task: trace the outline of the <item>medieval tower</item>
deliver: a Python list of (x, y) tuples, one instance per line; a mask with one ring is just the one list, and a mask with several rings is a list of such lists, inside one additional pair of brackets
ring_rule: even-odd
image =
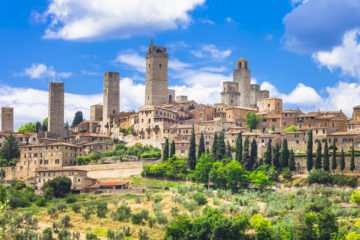
[(1, 131), (7, 133), (12, 133), (14, 130), (14, 109), (11, 107), (2, 107), (1, 110)]
[(106, 124), (108, 115), (111, 114), (118, 113), (120, 108), (120, 87), (119, 72), (108, 72), (104, 73), (104, 80), (103, 101), (103, 106), (102, 110), (103, 114), (102, 120)]
[(48, 115), (48, 131), (50, 135), (50, 137), (56, 138), (61, 137), (64, 135), (64, 83), (62, 82), (50, 82), (49, 87), (49, 92)]
[(250, 76), (251, 72), (248, 68), (248, 62), (243, 58), (242, 58), (236, 62), (236, 67), (233, 72), (233, 81), (239, 83), (239, 90), (240, 94), (239, 101), (239, 106), (242, 107), (246, 107), (244, 108), (250, 107)]
[[(169, 102), (168, 85), (168, 55), (166, 52), (166, 48), (158, 46), (153, 46), (153, 42), (151, 40), (147, 55), (146, 56), (146, 73), (145, 96), (145, 105), (159, 105), (164, 104)], [(170, 94), (173, 102), (174, 97)]]

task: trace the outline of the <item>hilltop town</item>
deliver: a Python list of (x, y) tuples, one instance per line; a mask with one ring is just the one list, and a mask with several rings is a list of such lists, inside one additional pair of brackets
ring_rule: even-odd
[[(120, 74), (116, 72), (104, 72), (103, 105), (90, 105), (90, 118), (68, 129), (64, 129), (64, 82), (50, 82), (49, 87), (48, 120), (47, 132), (41, 130), (37, 133), (14, 133), (13, 125), (14, 119), (14, 109), (10, 107), (3, 107), (1, 111), (1, 142), (5, 142), (5, 137), (13, 134), (20, 142), (20, 158), (15, 166), (3, 167), (5, 173), (4, 179), (10, 180), (14, 178), (25, 180), (31, 182), (39, 189), (44, 181), (49, 179), (40, 177), (46, 172), (50, 180), (58, 172), (76, 170), (76, 157), (89, 155), (95, 152), (104, 152), (114, 149), (115, 143), (122, 142), (128, 146), (132, 146), (137, 143), (162, 149), (166, 139), (170, 142), (174, 142), (176, 155), (187, 158), (189, 151), (191, 134), (193, 127), (197, 145), (202, 134), (204, 138), (205, 148), (211, 149), (215, 133), (223, 132), (227, 144), (235, 147), (237, 135), (241, 132), (243, 138), (255, 139), (258, 146), (258, 159), (262, 158), (270, 140), (281, 147), (283, 140), (287, 138), (288, 148), (297, 153), (306, 153), (308, 136), (311, 131), (315, 143), (328, 141), (331, 150), (335, 140), (336, 150), (348, 151), (360, 143), (360, 106), (354, 106), (353, 117), (349, 119), (341, 110), (329, 111), (320, 111), (304, 113), (299, 109), (283, 109), (283, 101), (279, 98), (271, 98), (269, 91), (261, 89), (259, 85), (251, 83), (251, 74), (250, 65), (243, 57), (234, 64), (233, 81), (224, 81), (221, 96), (221, 103), (217, 103), (212, 106), (196, 102), (183, 95), (177, 96), (174, 90), (168, 88), (168, 54), (165, 47), (155, 46), (151, 40), (146, 57), (146, 74), (145, 103), (138, 111), (126, 112), (120, 112)], [(255, 115), (256, 126), (251, 129), (247, 125), (246, 115), (250, 113)], [(85, 177), (81, 188), (82, 192), (86, 186), (96, 183), (96, 179), (89, 179)], [(297, 164), (299, 172), (305, 171), (305, 159), (299, 158)], [(317, 144), (313, 144), (314, 152)]]

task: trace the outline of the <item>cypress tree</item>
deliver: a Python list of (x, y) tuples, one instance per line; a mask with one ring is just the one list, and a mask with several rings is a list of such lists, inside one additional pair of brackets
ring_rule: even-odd
[(321, 165), (322, 157), (322, 148), (320, 140), (318, 142), (316, 154), (315, 165), (315, 169), (320, 169), (322, 166), (321, 167), (322, 163)]
[(222, 158), (226, 157), (226, 149), (225, 138), (224, 140), (225, 136), (223, 131), (219, 134), (221, 135), (217, 138), (216, 155), (216, 159), (219, 160), (224, 159)]
[(80, 123), (85, 119), (83, 119), (83, 115), (82, 111), (77, 111), (75, 114), (71, 127), (72, 125), (72, 127)]
[(166, 138), (163, 150), (163, 161), (165, 162), (169, 157), (169, 142), (168, 138)]
[(217, 149), (216, 146), (217, 148), (217, 141), (218, 139), (217, 134), (215, 131), (214, 138), (212, 148), (213, 149), (211, 149), (214, 156), (215, 157)]
[(198, 158), (199, 160), (202, 155), (203, 154), (205, 153), (205, 150), (204, 137), (202, 132), (200, 138), (199, 143), (197, 156), (197, 160)]
[(340, 169), (342, 172), (345, 168), (345, 155), (343, 149), (341, 149), (340, 164)]
[(351, 157), (350, 166), (350, 170), (353, 172), (355, 169), (355, 154), (354, 143), (352, 143)]
[(250, 144), (249, 140), (249, 136), (246, 136), (244, 143), (243, 152), (242, 162), (243, 166), (246, 166), (248, 161), (249, 161), (250, 156), (249, 151), (249, 144)]
[(207, 146), (205, 153), (206, 154), (210, 154), (209, 146), (208, 148)]
[(323, 160), (323, 168), (325, 171), (329, 171), (330, 169), (329, 157), (328, 146), (328, 141), (329, 140), (325, 139), (326, 142), (325, 143), (324, 149)]
[(236, 160), (239, 162), (243, 161), (242, 160), (242, 154), (243, 150), (242, 141), (242, 133), (241, 131), (238, 135), (236, 142)]
[(253, 171), (253, 168), (257, 160), (257, 143), (255, 139), (256, 138), (254, 138), (251, 143), (251, 147), (250, 158), (247, 165), (247, 170), (251, 171), (252, 169)]
[(232, 151), (231, 146), (228, 140), (227, 142), (226, 153), (227, 157), (232, 159)]
[(264, 154), (265, 164), (270, 165), (272, 165), (272, 140), (273, 139), (269, 138), (267, 146), (267, 149)]
[(312, 131), (310, 131), (309, 134), (307, 145), (307, 153), (306, 151), (307, 159), (307, 170), (310, 172), (312, 170), (313, 166), (313, 144)]
[(174, 139), (171, 143), (170, 148), (170, 156), (171, 158), (174, 154), (175, 155), (176, 152), (175, 145)]
[(273, 150), (273, 155), (272, 153), (273, 161), (272, 159), (273, 165), (276, 169), (280, 169), (280, 164), (279, 159), (280, 161), (279, 157), (280, 159), (280, 148), (277, 142), (276, 145), (274, 149)]
[(289, 170), (291, 171), (295, 171), (296, 169), (295, 160), (294, 151), (292, 150), (290, 150), (289, 155)]
[(14, 136), (12, 135), (11, 135), (7, 137), (6, 138), (4, 142), (0, 151), (0, 155), (1, 159), (5, 159), (9, 161), (15, 158), (19, 158), (20, 156), (20, 152), (18, 142)]
[(284, 139), (283, 142), (283, 147), (281, 153), (281, 163), (280, 161), (281, 165), (281, 169), (282, 168), (288, 167), (289, 163), (288, 164), (289, 158), (289, 151), (288, 146), (287, 139)]
[(331, 166), (333, 171), (335, 171), (337, 167), (336, 153), (336, 149), (335, 138), (333, 140), (332, 155), (332, 161)]
[(188, 158), (188, 164), (190, 169), (193, 170), (195, 169), (196, 163), (196, 148), (195, 135), (194, 126), (193, 124), (192, 131), (190, 141), (189, 153)]

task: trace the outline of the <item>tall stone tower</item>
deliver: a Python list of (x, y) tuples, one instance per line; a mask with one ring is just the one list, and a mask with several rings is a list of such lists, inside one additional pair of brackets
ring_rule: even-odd
[(248, 68), (248, 62), (243, 58), (242, 58), (236, 62), (236, 67), (233, 72), (233, 81), (239, 83), (239, 90), (240, 94), (239, 101), (239, 106), (242, 107), (250, 107), (250, 76), (251, 72)]
[(151, 40), (147, 55), (146, 56), (146, 75), (145, 98), (145, 105), (159, 105), (164, 104), (169, 102), (168, 87), (168, 55), (166, 52), (166, 48), (158, 46), (153, 46), (153, 42)]
[(226, 81), (224, 82), (223, 83), (223, 90), (221, 93), (221, 102), (227, 105), (232, 106), (239, 106), (240, 102), (240, 96), (239, 87), (239, 83), (237, 82)]
[(108, 115), (111, 114), (118, 113), (120, 108), (120, 86), (119, 88), (120, 83), (119, 72), (108, 72), (104, 73), (104, 82), (103, 103), (103, 116), (102, 120), (106, 124)]
[(48, 127), (49, 137), (56, 138), (63, 137), (64, 135), (64, 83), (62, 82), (50, 82), (49, 87), (49, 91), (48, 114)]
[(1, 128), (2, 132), (9, 133), (15, 132), (14, 131), (14, 119), (13, 117), (14, 113), (14, 109), (11, 107), (2, 107), (1, 110)]
[(93, 121), (102, 121), (103, 113), (103, 106), (99, 104), (94, 105), (90, 106), (90, 120)]

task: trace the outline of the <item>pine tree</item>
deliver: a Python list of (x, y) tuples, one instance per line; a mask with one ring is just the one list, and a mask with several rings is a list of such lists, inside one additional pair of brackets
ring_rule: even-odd
[(1, 159), (5, 159), (9, 161), (15, 158), (19, 158), (20, 156), (19, 146), (17, 141), (15, 137), (12, 135), (11, 135), (7, 137), (6, 138), (4, 142), (0, 151), (0, 155)]
[(281, 163), (281, 168), (285, 168), (288, 167), (289, 163), (288, 164), (289, 160), (289, 151), (288, 146), (287, 139), (284, 139), (283, 142), (283, 147), (281, 152), (281, 156), (280, 158), (281, 160), (280, 165)]
[(238, 135), (236, 142), (236, 160), (239, 162), (243, 161), (242, 160), (242, 154), (243, 150), (242, 141), (242, 133), (241, 131)]
[(295, 159), (294, 152), (293, 150), (290, 150), (289, 155), (289, 170), (291, 171), (295, 171), (296, 169)]
[(337, 167), (336, 153), (336, 149), (335, 138), (333, 140), (332, 155), (332, 160), (331, 167), (333, 171), (335, 171)]
[(322, 160), (322, 148), (320, 140), (318, 142), (316, 154), (315, 163), (315, 169), (320, 169), (322, 166), (321, 162)]
[(227, 142), (226, 151), (226, 155), (227, 157), (232, 159), (232, 149), (230, 144), (228, 140)]
[(343, 149), (341, 149), (340, 164), (340, 169), (342, 172), (345, 168), (345, 155)]
[(352, 172), (355, 170), (355, 155), (354, 142), (352, 145), (351, 154), (350, 169)]
[(217, 149), (217, 147), (216, 149), (217, 145), (217, 141), (218, 139), (217, 134), (215, 131), (214, 138), (212, 147), (211, 151), (212, 149), (212, 153), (215, 157)]
[(196, 146), (195, 137), (194, 124), (193, 126), (190, 141), (189, 153), (188, 160), (189, 168), (192, 170), (194, 170), (196, 165)]
[(168, 138), (166, 138), (163, 150), (163, 162), (165, 162), (169, 157), (169, 142)]
[(170, 156), (171, 158), (174, 154), (175, 156), (176, 151), (175, 144), (174, 140), (172, 140), (170, 148)]
[(272, 153), (273, 160), (272, 158), (273, 165), (276, 169), (280, 169), (280, 161), (279, 163), (280, 159), (279, 160), (280, 156), (280, 148), (278, 144), (277, 142), (275, 148), (273, 148), (273, 155)]
[(205, 150), (204, 137), (202, 132), (200, 138), (199, 143), (197, 156), (197, 160), (198, 158), (199, 160), (202, 155), (203, 154), (205, 153)]
[(223, 131), (219, 134), (221, 135), (217, 138), (216, 155), (216, 159), (219, 160), (223, 159), (226, 155), (226, 149), (225, 138), (224, 140), (225, 136)]
[(72, 127), (80, 123), (84, 120), (83, 117), (83, 113), (81, 111), (77, 111), (75, 114), (71, 127), (72, 125)]
[(329, 171), (330, 169), (329, 156), (328, 145), (328, 141), (329, 140), (325, 139), (324, 151), (323, 158), (323, 168), (325, 171)]
[(257, 143), (255, 139), (256, 138), (254, 138), (251, 143), (251, 147), (250, 158), (248, 162), (247, 169), (248, 170), (250, 171), (254, 169), (253, 168), (257, 160)]
[(309, 134), (307, 145), (307, 153), (306, 151), (307, 159), (307, 170), (310, 172), (312, 170), (313, 166), (313, 144), (312, 131), (310, 131)]
[(270, 165), (272, 165), (272, 140), (273, 139), (269, 138), (267, 146), (267, 148), (264, 154), (265, 164)]
[(249, 151), (249, 144), (250, 144), (249, 140), (249, 136), (246, 136), (244, 143), (243, 150), (242, 165), (245, 166), (246, 166), (248, 161), (249, 161), (250, 156)]

